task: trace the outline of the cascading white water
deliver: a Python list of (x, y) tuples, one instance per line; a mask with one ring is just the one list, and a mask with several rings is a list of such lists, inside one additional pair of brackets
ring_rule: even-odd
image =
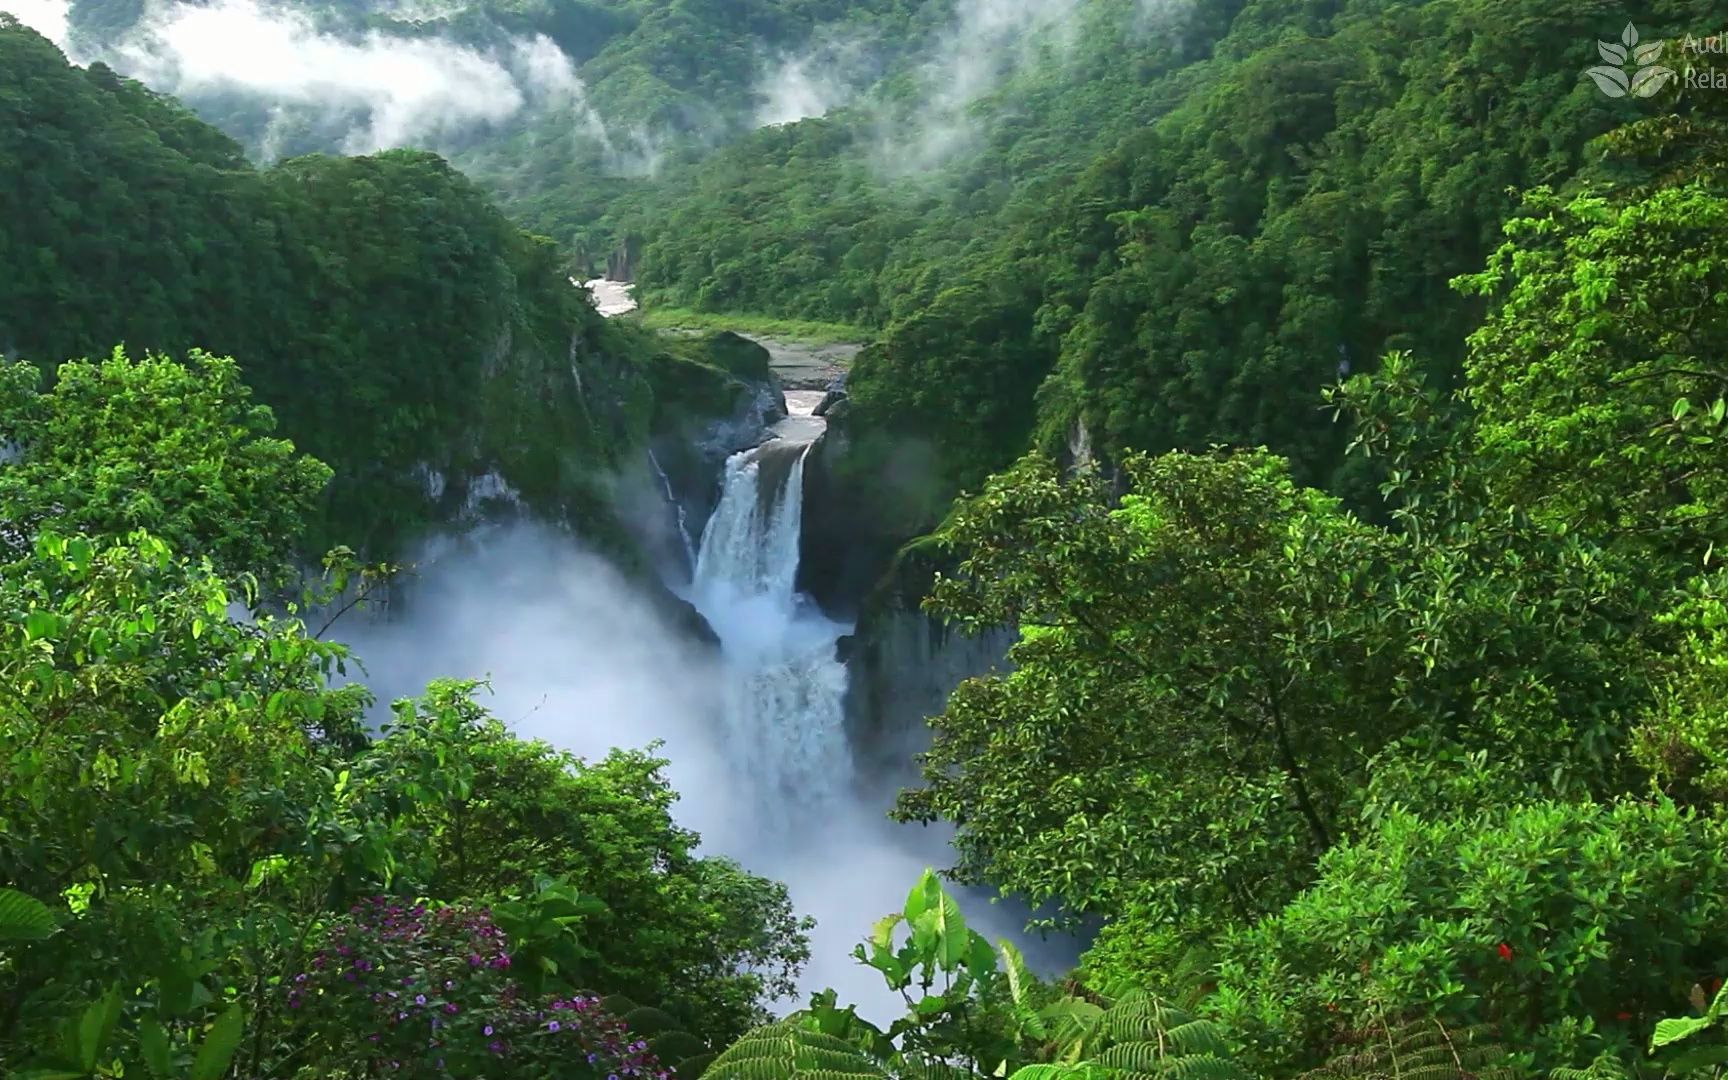
[(660, 480), (666, 500), (674, 512), (676, 518), (678, 535), (683, 547), (689, 566), (693, 573), (697, 558), (697, 553), (691, 540), (685, 508), (677, 498), (670, 478), (651, 448), (648, 452), (649, 460)]
[(776, 439), (728, 459), (720, 503), (704, 530), (697, 559), (692, 601), (720, 637), (728, 675), (722, 712), (726, 749), (740, 775), (750, 776), (756, 813), (763, 828), (785, 838), (795, 833), (798, 822), (817, 822), (837, 804), (852, 772), (842, 721), (847, 669), (834, 657), (837, 640), (848, 628), (829, 619), (795, 590), (801, 528), (804, 461), (811, 444), (793, 439)]

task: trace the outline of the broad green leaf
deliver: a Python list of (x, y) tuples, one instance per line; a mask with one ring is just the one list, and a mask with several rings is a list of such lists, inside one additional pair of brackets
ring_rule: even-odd
[(244, 1026), (244, 1015), (241, 1006), (237, 1004), (231, 1006), (219, 1016), (206, 1035), (197, 1053), (189, 1075), (189, 1080), (219, 1080), (228, 1069), (241, 1040)]
[(1714, 1067), (1728, 1062), (1728, 1045), (1702, 1045), (1684, 1050), (1666, 1063), (1666, 1070), (1669, 1075), (1677, 1075)]
[(253, 864), (245, 886), (248, 890), (255, 889), (269, 879), (280, 875), (288, 865), (288, 861), (284, 855), (276, 854), (258, 860)]
[(11, 1074), (11, 1080), (83, 1080), (89, 1073), (74, 1069), (53, 1065), (28, 1067), (16, 1073)]
[(100, 999), (86, 1008), (77, 1025), (77, 1047), (79, 1059), (87, 1072), (94, 1072), (98, 1061), (107, 1049), (121, 1011), (121, 999), (118, 987), (111, 987)]
[(1702, 1017), (1667, 1018), (1657, 1022), (1650, 1044), (1652, 1050), (1683, 1040), (1711, 1026), (1711, 1020)]
[(60, 623), (59, 617), (50, 611), (35, 610), (28, 613), (25, 618), (25, 628), (27, 640), (37, 640), (49, 637), (59, 629)]
[(146, 1065), (157, 1080), (170, 1080), (171, 1065), (170, 1048), (168, 1036), (160, 1021), (154, 1016), (146, 1016), (140, 1021), (138, 1035), (140, 1047)]
[(938, 902), (941, 892), (940, 884), (933, 870), (926, 868), (910, 892), (904, 908), (904, 918), (909, 923), (914, 923), (927, 911)]
[(0, 888), (0, 942), (13, 941), (39, 941), (50, 937), (57, 929), (51, 909), (36, 899), (15, 890)]

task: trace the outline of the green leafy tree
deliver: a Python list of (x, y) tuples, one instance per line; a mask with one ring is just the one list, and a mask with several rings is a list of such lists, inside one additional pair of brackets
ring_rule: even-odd
[(1728, 218), (1728, 202), (1701, 185), (1667, 189), (1622, 205), (1591, 194), (1566, 200), (1541, 192), (1532, 195), (1523, 215), (1507, 224), (1508, 239), (1482, 273), (1462, 279), (1464, 287), (1497, 300), (1488, 322), (1471, 337), (1468, 400), (1479, 414), (1474, 433), (1481, 453), (1491, 459), (1501, 498), (1542, 519), (1584, 531), (1637, 553), (1655, 573), (1689, 569), (1721, 536), (1716, 508), (1728, 491), (1718, 444), (1728, 380), (1720, 362), (1728, 336), (1728, 268), (1718, 239)]
[(38, 372), (30, 365), (0, 362), (0, 442), (13, 446), (12, 458), (0, 465), (0, 516), (9, 522), (15, 551), (39, 530), (117, 537), (138, 528), (148, 530), (177, 551), (205, 554), (223, 572), (259, 571), (269, 574), (287, 565), (331, 474), (329, 469), (272, 434), (275, 424), (270, 410), (252, 403), (235, 361), (192, 351), (184, 364), (154, 354), (134, 361), (120, 348), (99, 364), (76, 360), (60, 366), (48, 391), (37, 390)]
[(552, 879), (595, 904), (582, 910), (579, 956), (567, 954), (557, 982), (572, 989), (598, 987), (639, 1000), (679, 1005), (692, 1013), (683, 1019), (703, 1037), (724, 1041), (766, 1018), (765, 1003), (792, 992), (794, 977), (808, 955), (809, 920), (794, 915), (784, 886), (750, 874), (728, 859), (695, 854), (700, 837), (672, 821), (675, 794), (662, 773), (667, 762), (649, 753), (618, 751), (591, 763), (512, 735), (473, 698), (475, 683), (437, 682), (422, 699), (397, 702), (393, 722), (353, 771), (358, 789), (401, 802), (400, 827), (416, 838), (401, 853), (419, 859), (410, 876), (437, 897), (518, 897), (517, 903), (545, 905), (541, 879)]
[(1262, 914), (1305, 885), (1312, 862), (1335, 838), (1361, 754), (1397, 731), (1396, 674), (1413, 660), (1376, 609), (1390, 589), (1394, 539), (1344, 513), (1333, 498), (1294, 485), (1280, 460), (1261, 453), (1128, 460), (1130, 494), (1117, 503), (1096, 476), (1062, 481), (1050, 464), (1030, 459), (960, 506), (942, 536), (961, 559), (956, 575), (938, 580), (931, 609), (969, 629), (1018, 624), (1013, 673), (964, 683), (935, 721), (936, 745), (923, 759), (925, 787), (903, 795), (896, 813), (905, 818), (954, 820), (962, 876), (1041, 899), (1055, 897), (1075, 911), (1115, 911), (1147, 889), (1168, 917)]
[(1566, 1064), (1593, 1044), (1632, 1053), (1637, 1031), (1686, 998), (1689, 986), (1713, 978), (1724, 949), (1722, 823), (1665, 803), (1613, 803), (1534, 803), (1475, 814), (1428, 818), (1410, 811), (1388, 814), (1373, 832), (1328, 854), (1316, 885), (1276, 915), (1224, 938), (1212, 1014), (1252, 1043), (1261, 1062), (1297, 1063), (1320, 1052), (1339, 1026), (1378, 1015), (1437, 1014), (1451, 1023), (1492, 1023), (1512, 1045), (1533, 1049), (1540, 1065)]

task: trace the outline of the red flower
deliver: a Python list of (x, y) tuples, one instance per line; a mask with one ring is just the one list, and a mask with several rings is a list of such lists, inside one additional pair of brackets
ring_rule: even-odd
[(1616, 1020), (1623, 1022), (1628, 1021), (1632, 1019), (1632, 1014), (1627, 1011), (1623, 1010), (1616, 1013)]
[(1511, 947), (1507, 944), (1503, 942), (1497, 945), (1497, 951), (1500, 957), (1504, 961), (1510, 961), (1513, 954)]

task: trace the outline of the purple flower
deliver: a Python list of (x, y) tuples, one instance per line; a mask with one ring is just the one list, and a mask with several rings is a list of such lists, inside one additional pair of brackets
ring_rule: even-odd
[(555, 1020), (548, 1023), (547, 1028), (548, 1032), (558, 1032), (560, 1029), (560, 1025), (558, 1021)]
[(483, 1029), (483, 1036), (490, 1036), (494, 1034), (494, 1029), (492, 1025), (486, 1025)]
[(444, 1004), (443, 1010), (446, 1014), (453, 1015), (459, 1012), (459, 1006), (452, 1002)]
[(415, 996), (415, 1003), (423, 1007), (426, 1003), (426, 998), (424, 994), (420, 994)]

